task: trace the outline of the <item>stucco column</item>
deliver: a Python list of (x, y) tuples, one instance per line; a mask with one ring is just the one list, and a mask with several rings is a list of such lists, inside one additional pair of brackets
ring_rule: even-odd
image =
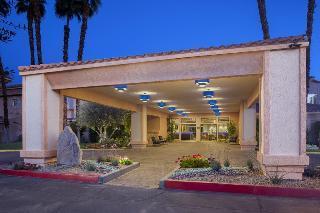
[(52, 90), (50, 84), (43, 73), (38, 75), (23, 76), (23, 101), (22, 109), (23, 131), (23, 149), (20, 153), (20, 156), (23, 157), (25, 162), (31, 163), (44, 164), (50, 161), (55, 160), (57, 144), (60, 131), (62, 130), (63, 97), (57, 92)]
[(240, 105), (239, 122), (239, 126), (242, 128), (239, 128), (239, 141), (241, 148), (241, 150), (254, 150), (257, 144), (256, 141), (256, 110), (254, 106), (249, 108), (247, 106), (245, 101), (241, 101)]
[(306, 90), (305, 59), (305, 48), (300, 49), (266, 52), (264, 58), (264, 72), (261, 81), (261, 104), (261, 144), (258, 156), (260, 163), (265, 174), (273, 175), (277, 173), (288, 179), (301, 179), (304, 167), (309, 164), (309, 159), (306, 153)]
[(144, 105), (139, 105), (136, 112), (132, 112), (131, 115), (131, 144), (133, 148), (145, 148), (148, 143), (147, 136), (147, 109), (146, 105), (142, 104)]

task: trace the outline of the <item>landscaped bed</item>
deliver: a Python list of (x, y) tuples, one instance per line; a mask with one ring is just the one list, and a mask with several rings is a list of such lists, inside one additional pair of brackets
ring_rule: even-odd
[(113, 179), (139, 166), (139, 163), (133, 162), (127, 158), (99, 158), (97, 161), (93, 160), (83, 160), (80, 165), (74, 166), (57, 165), (56, 163), (46, 164), (48, 165), (42, 166), (32, 164), (28, 164), (21, 162), (15, 163), (11, 165), (1, 165), (0, 173), (4, 174), (22, 176), (28, 176), (44, 178), (55, 179), (59, 179), (72, 180), (84, 182), (95, 183), (104, 183)]
[(229, 160), (225, 160), (222, 167), (220, 162), (213, 158), (207, 158), (198, 154), (195, 155), (183, 156), (176, 161), (180, 166), (163, 180), (160, 183), (160, 187), (175, 189), (210, 191), (222, 192), (243, 193), (281, 196), (308, 197), (320, 197), (320, 170), (306, 169), (302, 180), (288, 180), (284, 179), (285, 174), (280, 172), (264, 175), (260, 169), (255, 167), (252, 161), (248, 159), (246, 166), (240, 167), (232, 167)]

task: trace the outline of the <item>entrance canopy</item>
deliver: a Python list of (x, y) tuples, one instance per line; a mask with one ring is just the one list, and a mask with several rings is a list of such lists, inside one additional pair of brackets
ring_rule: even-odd
[[(308, 164), (306, 153), (306, 50), (309, 41), (303, 36), (293, 36), (233, 45), (143, 55), (137, 56), (54, 64), (46, 64), (23, 67), (19, 67), (23, 80), (23, 149), (20, 154), (29, 162), (45, 162), (55, 157), (57, 140), (62, 129), (63, 95), (132, 111), (131, 146), (140, 148), (145, 147), (151, 134), (165, 136), (167, 129), (167, 119), (169, 115), (179, 116), (176, 111), (183, 111), (190, 117), (190, 121), (179, 119), (181, 136), (197, 141), (215, 138), (228, 139), (225, 133), (220, 134), (219, 129), (225, 130), (227, 125), (224, 121), (234, 121), (237, 126), (238, 141), (243, 149), (254, 148), (257, 143), (255, 138), (259, 138), (259, 151), (257, 157), (265, 173), (282, 171), (287, 178), (301, 179), (304, 166)], [(216, 100), (221, 114), (213, 114), (208, 103), (208, 99)], [(256, 115), (255, 104), (259, 101), (259, 136), (256, 137)], [(209, 80), (210, 84), (203, 88), (196, 85), (195, 80)], [(114, 86), (126, 85), (127, 89), (124, 93), (116, 92)], [(157, 104), (161, 101), (167, 105), (162, 110)], [(211, 97), (203, 98), (203, 92), (209, 92)], [(169, 107), (175, 107), (174, 114), (169, 112)], [(215, 128), (217, 133), (210, 134)], [(144, 102), (139, 99), (149, 100)], [(140, 95), (146, 95), (141, 99)]]

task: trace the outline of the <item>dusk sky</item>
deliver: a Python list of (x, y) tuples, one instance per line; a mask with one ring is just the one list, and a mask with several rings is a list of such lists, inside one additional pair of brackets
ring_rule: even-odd
[[(175, 50), (215, 46), (246, 42), (262, 39), (262, 34), (256, 0), (144, 0), (102, 0), (102, 6), (94, 17), (89, 20), (84, 55), (84, 60), (105, 58)], [(266, 0), (269, 25), (271, 37), (278, 37), (305, 34), (306, 22), (307, 0)], [(44, 63), (62, 62), (63, 26), (66, 20), (57, 18), (54, 12), (54, 0), (47, 0), (47, 11), (42, 23), (42, 42)], [(21, 65), (29, 65), (30, 61), (27, 31), (18, 30), (16, 35), (10, 43), (1, 43), (0, 53), (3, 58), (4, 65), (15, 71), (13, 83), (20, 83), (21, 79), (18, 74), (17, 67)], [(320, 79), (320, 6), (315, 10), (312, 52), (311, 75), (315, 76)], [(79, 39), (80, 23), (76, 20), (72, 20), (69, 57), (71, 61), (76, 60)], [(17, 15), (13, 12), (7, 19), (17, 24), (26, 24), (26, 15)], [(6, 26), (0, 23), (0, 27)]]

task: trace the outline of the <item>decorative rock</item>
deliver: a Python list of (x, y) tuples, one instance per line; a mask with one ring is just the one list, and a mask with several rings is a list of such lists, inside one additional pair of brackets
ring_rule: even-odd
[(75, 134), (69, 126), (64, 127), (64, 131), (60, 134), (57, 147), (57, 163), (58, 165), (62, 165), (73, 166), (80, 165), (82, 158), (82, 153), (77, 136)]

